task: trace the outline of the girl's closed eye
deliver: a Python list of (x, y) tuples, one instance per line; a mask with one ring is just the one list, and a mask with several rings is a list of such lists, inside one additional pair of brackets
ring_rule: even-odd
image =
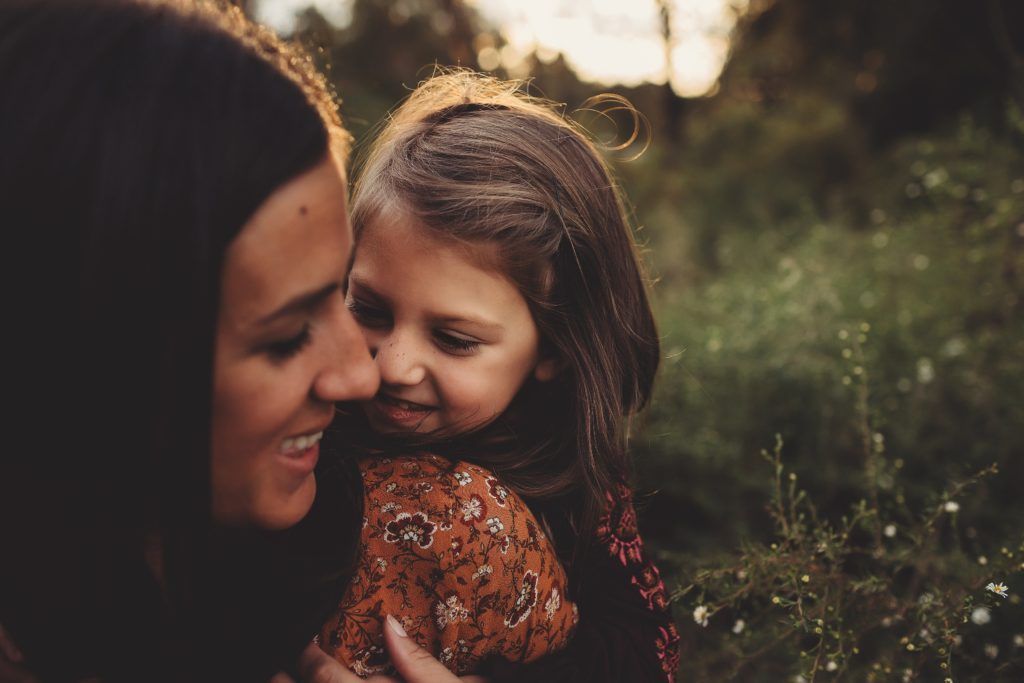
[(457, 335), (447, 331), (441, 330), (436, 330), (434, 334), (435, 341), (442, 350), (453, 355), (469, 355), (475, 352), (481, 346), (482, 342), (478, 340)]
[(368, 327), (386, 325), (389, 321), (389, 316), (386, 310), (366, 302), (354, 297), (349, 297), (346, 304), (352, 314), (358, 323)]
[(298, 354), (311, 340), (312, 336), (310, 323), (306, 322), (298, 333), (290, 337), (270, 342), (265, 347), (265, 349), (272, 359), (279, 362), (286, 360)]

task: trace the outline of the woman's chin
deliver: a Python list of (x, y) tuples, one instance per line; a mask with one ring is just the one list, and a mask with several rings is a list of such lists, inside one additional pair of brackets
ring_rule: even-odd
[(267, 500), (263, 501), (259, 508), (253, 511), (252, 517), (255, 526), (268, 530), (281, 530), (289, 528), (299, 523), (311, 510), (317, 492), (315, 475), (311, 474), (300, 485), (297, 489), (286, 492), (281, 492)]

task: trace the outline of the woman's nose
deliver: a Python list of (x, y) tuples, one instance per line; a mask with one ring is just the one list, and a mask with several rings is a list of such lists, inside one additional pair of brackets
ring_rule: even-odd
[(313, 393), (319, 400), (331, 402), (365, 400), (375, 396), (380, 383), (380, 376), (377, 366), (371, 357), (362, 333), (346, 306), (341, 302), (333, 318), (333, 324), (325, 332), (330, 335), (333, 342), (324, 345), (324, 365), (314, 382)]
[(376, 338), (371, 344), (371, 350), (381, 377), (381, 382), (386, 385), (414, 386), (422, 382), (426, 376), (426, 369), (422, 359), (422, 353), (410, 335), (391, 330), (389, 334)]

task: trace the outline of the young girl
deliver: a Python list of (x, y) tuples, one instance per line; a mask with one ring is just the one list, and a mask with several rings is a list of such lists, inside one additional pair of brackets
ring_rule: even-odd
[[(356, 183), (352, 209), (357, 248), (346, 297), (382, 374), (381, 392), (361, 408), (377, 454), (363, 462), (367, 505), (393, 522), (364, 526), (362, 559), (353, 588), (321, 633), (321, 646), (365, 674), (377, 671), (382, 613), (403, 614), (403, 626), (457, 672), (484, 671), (493, 678), (555, 680), (672, 680), (678, 641), (657, 570), (644, 556), (630, 497), (625, 420), (648, 402), (659, 357), (659, 345), (642, 274), (618, 189), (593, 144), (547, 104), (519, 93), (517, 86), (459, 70), (429, 79), (396, 111), (373, 146)], [(444, 456), (380, 457), (416, 448)], [(435, 542), (430, 571), (417, 570)], [(505, 560), (511, 544), (518, 553), (513, 567)], [(561, 647), (560, 653), (526, 664)]]

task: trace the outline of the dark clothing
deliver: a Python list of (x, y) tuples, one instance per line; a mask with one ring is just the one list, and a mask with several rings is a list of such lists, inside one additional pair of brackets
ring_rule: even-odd
[(566, 649), (528, 664), (517, 664), (494, 658), (488, 661), (484, 673), (498, 683), (526, 681), (533, 683), (552, 683), (644, 681), (674, 681), (679, 662), (679, 638), (658, 570), (646, 555), (638, 532), (631, 491), (623, 485), (614, 496), (609, 494), (609, 510), (600, 521), (593, 541), (576, 564), (584, 569), (575, 583), (570, 579), (571, 596), (579, 607), (580, 619), (574, 636)]

